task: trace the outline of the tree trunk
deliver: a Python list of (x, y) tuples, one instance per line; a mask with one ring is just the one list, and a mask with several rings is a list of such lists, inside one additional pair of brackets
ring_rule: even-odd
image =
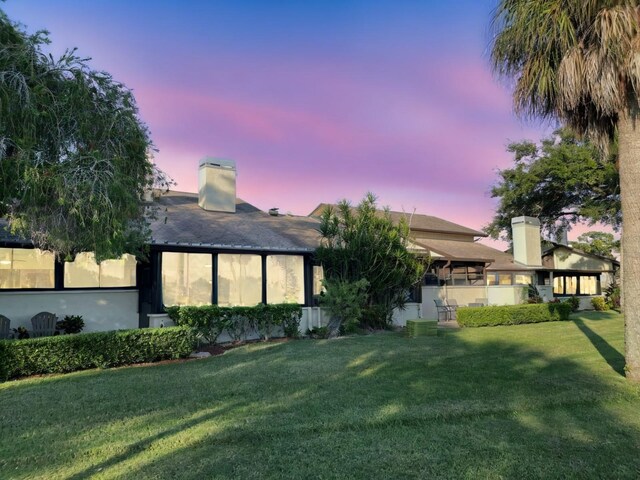
[(624, 302), (626, 375), (629, 380), (640, 383), (640, 129), (638, 125), (640, 119), (634, 111), (631, 115), (623, 115), (618, 122), (619, 140), (619, 152), (620, 186), (623, 222), (623, 231), (622, 242), (624, 246), (622, 258), (622, 286)]

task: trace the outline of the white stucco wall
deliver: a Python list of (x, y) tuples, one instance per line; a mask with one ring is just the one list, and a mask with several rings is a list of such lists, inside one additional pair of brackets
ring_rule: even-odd
[(611, 261), (594, 257), (564, 248), (559, 248), (554, 251), (554, 265), (556, 269), (571, 270), (612, 271), (613, 269), (613, 265)]
[(81, 315), (85, 323), (84, 332), (106, 331), (110, 330), (138, 328), (138, 290), (83, 290), (67, 291), (29, 292), (0, 292), (0, 314), (7, 316), (11, 321), (11, 329), (22, 325), (30, 331), (31, 327), (30, 319), (36, 314), (43, 311), (51, 312), (57, 315), (59, 319), (63, 319), (65, 315)]
[[(458, 286), (436, 287), (426, 286), (422, 287), (422, 317), (428, 319), (438, 319), (437, 312), (435, 306), (434, 299), (450, 300), (455, 299), (459, 306), (465, 306), (471, 303), (475, 303), (481, 299), (487, 299), (489, 305), (511, 305), (520, 304), (527, 300), (527, 287), (522, 285), (505, 286), (495, 285), (490, 286)], [(550, 287), (544, 286), (538, 286), (538, 290), (546, 302), (552, 298)]]
[(422, 304), (418, 303), (407, 303), (404, 310), (396, 309), (394, 310), (392, 320), (392, 324), (395, 326), (399, 326), (403, 327), (406, 326), (407, 320), (410, 320), (422, 318)]

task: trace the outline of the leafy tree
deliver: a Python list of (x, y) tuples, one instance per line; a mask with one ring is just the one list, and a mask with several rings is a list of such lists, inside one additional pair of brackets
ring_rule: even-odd
[(394, 308), (401, 308), (405, 305), (408, 291), (420, 281), (424, 272), (424, 262), (406, 248), (409, 237), (409, 226), (404, 219), (394, 226), (388, 209), (378, 210), (376, 206), (376, 197), (369, 192), (358, 206), (353, 209), (347, 201), (341, 201), (336, 208), (328, 207), (322, 214), (319, 230), (322, 237), (322, 244), (315, 253), (323, 268), (328, 285), (366, 285), (366, 300), (363, 307), (377, 307), (383, 309), (387, 325), (390, 321)]
[(509, 144), (508, 149), (514, 156), (514, 167), (498, 171), (499, 181), (492, 188), (490, 196), (501, 199), (492, 222), (484, 229), (491, 237), (509, 240), (511, 236), (511, 218), (523, 215), (535, 216), (540, 219), (542, 229), (553, 237), (561, 230), (579, 222), (591, 224), (598, 222), (611, 225), (616, 229), (620, 227), (621, 221), (619, 190), (619, 177), (615, 162), (616, 158), (614, 151), (605, 159), (596, 146), (587, 141), (579, 140), (571, 130), (564, 128), (556, 131), (553, 136), (543, 139), (540, 145), (527, 141)]
[(494, 70), (500, 75), (513, 81), (515, 112), (525, 116), (557, 119), (605, 150), (617, 134), (621, 205), (623, 220), (623, 295), (625, 303), (625, 333), (627, 378), (640, 382), (640, 261), (640, 169), (640, 138), (637, 123), (640, 106), (638, 100), (640, 85), (640, 42), (638, 16), (638, 2), (634, 0), (500, 0), (493, 17), (494, 35), (491, 54)]
[(613, 252), (619, 252), (620, 248), (620, 240), (615, 240), (613, 234), (605, 232), (589, 231), (579, 236), (577, 241), (570, 242), (571, 246), (584, 252), (610, 258), (614, 258)]
[(141, 122), (133, 95), (124, 85), (115, 81), (108, 73), (92, 70), (85, 59), (77, 56), (75, 50), (67, 50), (59, 59), (46, 54), (42, 48), (49, 43), (48, 33), (43, 31), (30, 35), (0, 11), (0, 217), (6, 218), (13, 233), (32, 240), (36, 246), (66, 256), (82, 251), (95, 251), (97, 259), (117, 257), (126, 252), (137, 253), (150, 235), (142, 201), (144, 189), (168, 181), (149, 160), (151, 143), (147, 127)]

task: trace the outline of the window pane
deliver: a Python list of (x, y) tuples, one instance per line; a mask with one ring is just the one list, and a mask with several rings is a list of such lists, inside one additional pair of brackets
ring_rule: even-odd
[(322, 281), (324, 278), (323, 266), (313, 266), (313, 295), (317, 295), (321, 294), (324, 290), (322, 283)]
[(498, 283), (498, 279), (496, 274), (488, 274), (487, 277), (487, 285), (497, 285)]
[(0, 248), (0, 288), (54, 288), (54, 271), (55, 259), (53, 254), (49, 252), (37, 249), (7, 248)]
[(267, 257), (267, 299), (268, 303), (293, 303), (304, 304), (304, 264), (302, 256), (284, 255), (273, 255)]
[(164, 305), (202, 305), (211, 303), (212, 281), (212, 254), (199, 254), (162, 252), (162, 292)]
[(594, 276), (580, 276), (580, 293), (584, 295), (599, 295), (598, 288), (598, 277)]
[(553, 293), (557, 295), (563, 295), (564, 293), (564, 277), (554, 277), (554, 288)]
[(220, 254), (218, 257), (218, 304), (222, 306), (254, 306), (262, 302), (262, 263), (260, 255), (230, 254)]
[(499, 285), (511, 285), (512, 283), (512, 281), (511, 274), (499, 274)]
[(515, 284), (518, 285), (525, 285), (534, 284), (533, 275), (531, 274), (515, 274), (514, 278), (515, 280)]
[(76, 255), (74, 262), (65, 262), (64, 267), (64, 288), (78, 288), (99, 287), (99, 265), (96, 263), (94, 254), (91, 252), (84, 252)]
[(100, 274), (99, 279), (100, 287), (127, 287), (136, 286), (136, 261), (133, 255), (126, 254), (120, 259), (106, 260), (100, 263)]

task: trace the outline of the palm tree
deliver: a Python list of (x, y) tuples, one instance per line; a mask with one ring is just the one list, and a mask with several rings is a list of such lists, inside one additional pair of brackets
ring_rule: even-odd
[(595, 141), (605, 150), (616, 134), (619, 142), (620, 189), (623, 219), (623, 290), (625, 302), (625, 351), (627, 378), (640, 383), (640, 136), (638, 95), (640, 91), (640, 37), (638, 0), (500, 0), (493, 16), (492, 26), (494, 32), (491, 54), (494, 72), (513, 82), (514, 109), (522, 116), (556, 119)]

